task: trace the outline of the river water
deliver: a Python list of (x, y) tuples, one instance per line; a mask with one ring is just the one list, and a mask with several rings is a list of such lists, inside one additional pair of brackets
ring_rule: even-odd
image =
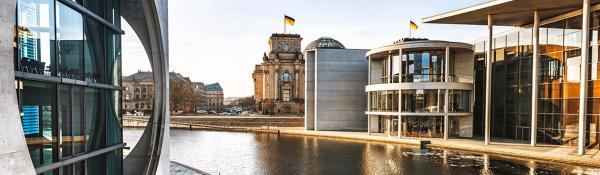
[[(448, 174), (470, 175), (475, 174), (600, 174), (600, 169), (548, 162), (544, 162), (470, 153), (457, 151), (436, 149), (420, 150), (419, 147), (395, 144), (302, 136), (295, 136), (259, 133), (171, 130), (171, 140), (170, 155), (172, 160), (188, 165), (212, 174), (234, 175), (241, 174), (271, 174), (275, 175), (312, 174), (337, 175), (366, 174), (404, 174), (408, 175), (419, 174), (427, 175)], [(142, 133), (142, 129), (124, 129), (124, 142), (133, 148)]]

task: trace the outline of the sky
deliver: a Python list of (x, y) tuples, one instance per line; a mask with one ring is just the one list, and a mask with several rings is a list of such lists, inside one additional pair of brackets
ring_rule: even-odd
[[(398, 39), (409, 36), (409, 20), (414, 21), (420, 28), (416, 31), (412, 31), (412, 36), (440, 40), (468, 42), (484, 37), (487, 31), (485, 26), (461, 25), (427, 24), (421, 22), (422, 18), (485, 2), (487, 0), (169, 0), (169, 69), (189, 77), (196, 82), (213, 83), (218, 81), (224, 90), (225, 97), (253, 96), (253, 84), (251, 75), (255, 65), (262, 62), (263, 52), (268, 51), (268, 37), (273, 33), (283, 33), (283, 14), (296, 18), (295, 26), (287, 26), (287, 32), (300, 34), (303, 38), (302, 49), (310, 42), (322, 36), (329, 36), (343, 43), (349, 49), (370, 49), (391, 44)], [(146, 54), (136, 35), (128, 25), (124, 23), (123, 50), (123, 76), (130, 75), (140, 70), (149, 71), (150, 67)]]

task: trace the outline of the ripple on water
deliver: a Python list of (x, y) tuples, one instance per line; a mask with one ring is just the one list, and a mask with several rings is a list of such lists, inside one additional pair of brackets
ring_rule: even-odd
[[(421, 152), (418, 147), (393, 144), (323, 138), (255, 133), (171, 130), (171, 159), (196, 168), (212, 174), (348, 174), (596, 174), (600, 175), (600, 169), (545, 162), (540, 162), (446, 150), (430, 149), (426, 152)], [(124, 129), (124, 141), (132, 147), (142, 133), (142, 129)]]

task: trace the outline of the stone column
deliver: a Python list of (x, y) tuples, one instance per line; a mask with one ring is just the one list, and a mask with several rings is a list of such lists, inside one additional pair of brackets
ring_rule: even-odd
[(484, 133), (484, 144), (489, 146), (490, 142), (490, 128), (491, 106), (491, 94), (492, 62), (493, 44), (492, 46), (493, 38), (493, 26), (492, 15), (490, 14), (487, 18), (488, 25), (488, 29), (486, 57), (486, 69), (485, 92), (485, 105), (484, 124), (485, 128)]
[(582, 37), (581, 52), (580, 85), (579, 113), (579, 120), (578, 143), (578, 155), (585, 155), (585, 146), (586, 138), (585, 140), (586, 132), (586, 119), (587, 87), (587, 79), (588, 75), (587, 66), (587, 62), (589, 54), (590, 36), (589, 37), (590, 1), (588, 0), (583, 0), (582, 15), (582, 21), (584, 21), (582, 24)]
[(537, 101), (538, 103), (539, 85), (538, 75), (539, 67), (539, 53), (538, 49), (539, 45), (539, 13), (536, 9), (534, 12), (533, 36), (532, 34), (533, 40), (533, 50), (532, 65), (533, 63), (532, 72), (532, 82), (531, 117), (531, 134), (530, 146), (536, 146), (537, 130), (537, 112), (538, 106)]

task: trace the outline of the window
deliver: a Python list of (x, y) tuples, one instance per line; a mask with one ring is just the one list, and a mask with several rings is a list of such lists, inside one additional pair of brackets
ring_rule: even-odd
[(83, 80), (82, 58), (83, 52), (83, 20), (81, 14), (58, 2), (57, 9), (57, 13), (56, 34), (58, 51), (59, 71), (60, 76), (64, 78)]
[(84, 52), (85, 74), (85, 80), (89, 82), (100, 83), (104, 83), (105, 71), (105, 36), (105, 30), (103, 26), (96, 22), (96, 21), (86, 17), (84, 18), (85, 24), (85, 37)]
[(15, 64), (15, 70), (25, 72), (50, 76), (55, 75), (55, 66), (56, 64), (54, 60), (55, 37), (54, 30), (54, 1), (42, 0), (20, 0), (18, 4), (17, 33), (17, 38), (19, 46), (19, 50), (17, 58), (17, 64)]
[(57, 110), (55, 100), (56, 86), (51, 84), (28, 81), (22, 81), (23, 85), (22, 88), (18, 89), (20, 104), (22, 124), (25, 136), (27, 140), (27, 145), (29, 148), (29, 152), (35, 168), (40, 166), (52, 163), (58, 160), (58, 144), (57, 140), (58, 132), (57, 125), (58, 127)]
[(290, 73), (286, 72), (282, 75), (281, 80), (284, 82), (288, 82), (293, 80), (293, 77)]
[(282, 98), (284, 102), (286, 102), (290, 101), (290, 90), (288, 89), (284, 89), (282, 92)]

